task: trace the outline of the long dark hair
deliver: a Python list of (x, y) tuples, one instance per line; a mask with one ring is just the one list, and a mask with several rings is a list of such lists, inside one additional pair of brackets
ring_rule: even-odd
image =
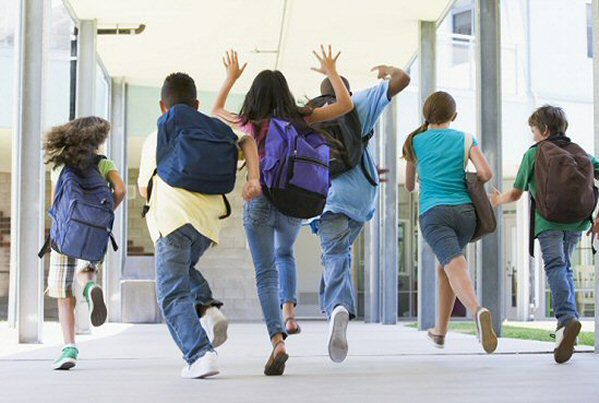
[(403, 146), (403, 158), (409, 162), (416, 162), (416, 157), (413, 142), (415, 136), (428, 130), (429, 124), (439, 124), (451, 121), (454, 117), (456, 113), (456, 103), (454, 99), (448, 92), (439, 91), (430, 95), (426, 100), (423, 106), (423, 115), (425, 119), (424, 123), (418, 128), (411, 133), (410, 133)]
[(97, 160), (97, 150), (107, 139), (110, 128), (110, 123), (104, 119), (93, 116), (76, 119), (60, 126), (53, 127), (46, 135), (43, 146), (45, 153), (45, 164), (50, 164), (54, 167), (62, 165), (68, 165), (81, 170), (89, 169)]
[(266, 134), (262, 129), (265, 122), (272, 118), (278, 118), (290, 122), (300, 133), (317, 132), (325, 137), (331, 148), (331, 153), (338, 153), (341, 144), (328, 133), (308, 124), (304, 119), (312, 113), (313, 108), (299, 106), (290, 90), (286, 78), (279, 70), (262, 70), (255, 78), (245, 98), (239, 113), (241, 125), (252, 124), (259, 149), (263, 148)]

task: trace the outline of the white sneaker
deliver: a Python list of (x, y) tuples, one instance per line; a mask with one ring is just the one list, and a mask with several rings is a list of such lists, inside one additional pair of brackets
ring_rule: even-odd
[(346, 333), (349, 320), (349, 311), (344, 307), (340, 305), (333, 310), (329, 323), (328, 346), (329, 357), (333, 362), (340, 363), (346, 359), (348, 351), (348, 346)]
[(186, 365), (181, 372), (181, 377), (188, 379), (202, 379), (219, 374), (219, 371), (217, 363), (217, 353), (213, 351), (210, 351), (190, 365)]
[(227, 331), (229, 322), (219, 309), (215, 307), (211, 307), (206, 310), (204, 314), (200, 319), (201, 326), (203, 327), (207, 334), (209, 340), (214, 348), (221, 346), (227, 339)]

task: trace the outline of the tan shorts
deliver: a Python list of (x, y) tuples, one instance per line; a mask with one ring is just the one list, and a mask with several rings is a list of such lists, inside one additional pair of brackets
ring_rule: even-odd
[(97, 272), (97, 267), (89, 264), (89, 262), (68, 257), (51, 249), (47, 292), (49, 297), (56, 298), (67, 298), (73, 296), (73, 282), (77, 273), (81, 271), (90, 271)]

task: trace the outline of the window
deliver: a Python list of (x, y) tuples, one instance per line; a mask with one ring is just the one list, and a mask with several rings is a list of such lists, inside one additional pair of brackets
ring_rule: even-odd
[(457, 3), (458, 7), (454, 8), (451, 17), (453, 39), (452, 44), (453, 52), (452, 61), (454, 66), (461, 64), (468, 63), (471, 57), (472, 47), (471, 38), (467, 38), (474, 35), (474, 8), (472, 2), (460, 2), (463, 4)]
[(587, 42), (587, 58), (593, 58), (593, 45), (594, 47), (593, 40), (593, 15), (592, 4), (588, 3), (586, 5), (586, 14)]
[(465, 35), (473, 35), (473, 9), (467, 9), (462, 11), (454, 13), (452, 16), (452, 29), (454, 34)]

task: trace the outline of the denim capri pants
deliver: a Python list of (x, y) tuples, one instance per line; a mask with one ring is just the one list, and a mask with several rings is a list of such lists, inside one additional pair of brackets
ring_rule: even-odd
[(432, 208), (419, 216), (420, 229), (425, 240), (429, 244), (441, 265), (445, 266), (451, 262), (455, 257), (462, 255), (465, 247), (471, 240), (476, 228), (476, 214), (473, 204), (451, 205), (440, 205)]

